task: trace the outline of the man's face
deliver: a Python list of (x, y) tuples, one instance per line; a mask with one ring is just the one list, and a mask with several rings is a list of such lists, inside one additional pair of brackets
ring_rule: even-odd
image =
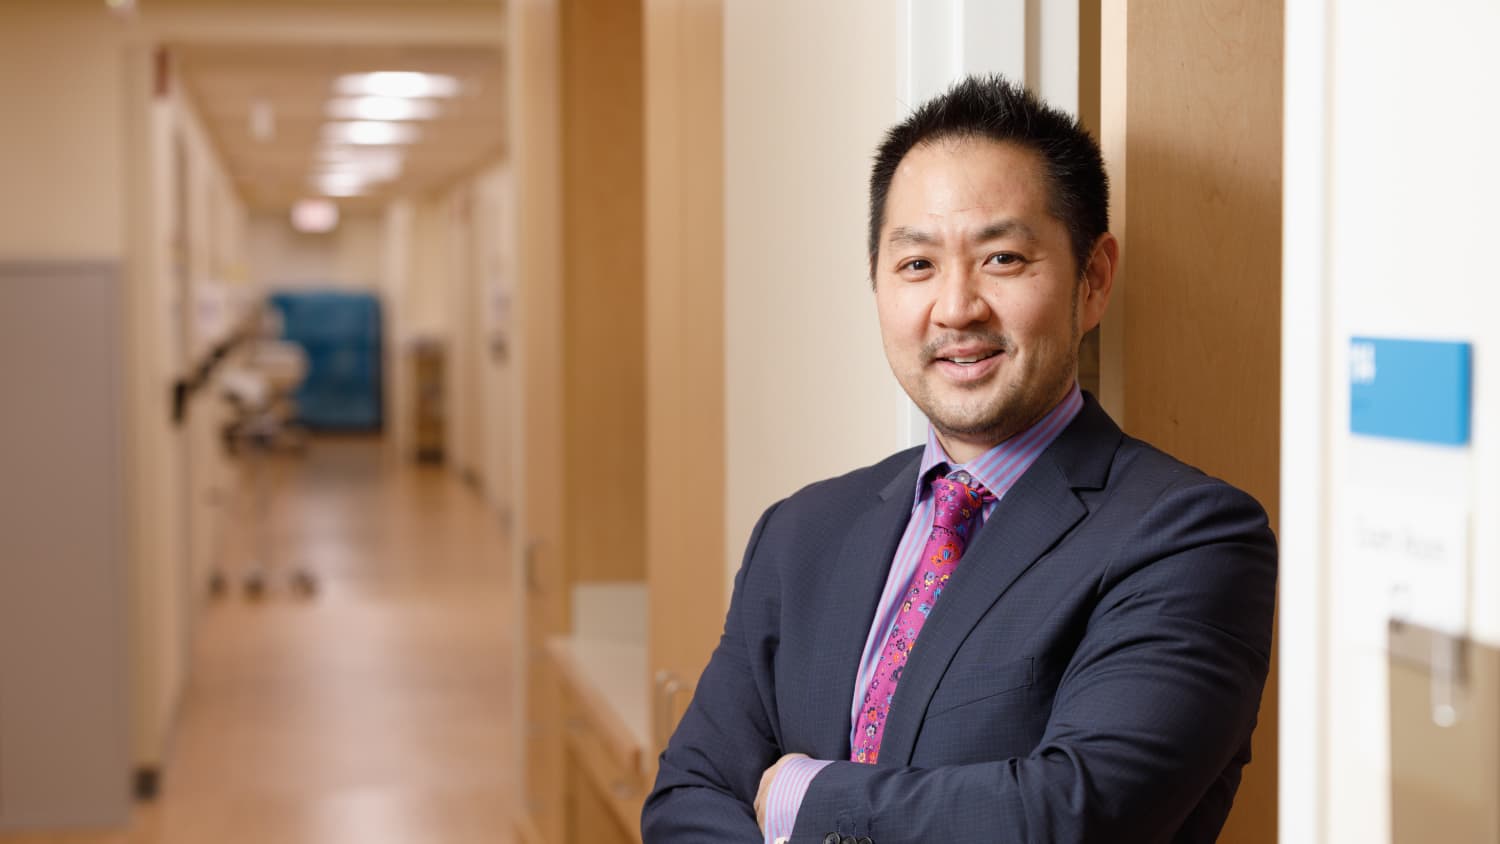
[[(875, 294), (886, 355), (898, 381), (931, 421), (952, 458), (965, 462), (1031, 425), (1062, 399), (1076, 378), (1080, 334), (1098, 323), (1108, 291), (1108, 277), (1100, 290), (1076, 266), (1066, 226), (1048, 212), (1048, 187), (1040, 156), (1021, 147), (982, 139), (956, 139), (918, 145), (903, 158), (891, 182), (877, 259)], [(1112, 278), (1113, 240), (1108, 238), (1111, 249), (1107, 270)]]

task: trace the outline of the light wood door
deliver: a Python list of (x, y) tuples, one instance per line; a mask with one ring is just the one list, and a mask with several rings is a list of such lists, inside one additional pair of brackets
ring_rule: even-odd
[[(1275, 529), (1279, 502), (1282, 81), (1282, 4), (1251, 0), (1128, 4), (1119, 0), (1104, 4), (1101, 129), (1115, 196), (1111, 226), (1122, 236), (1123, 258), (1114, 318), (1123, 326), (1121, 367), (1125, 430), (1252, 494), (1266, 508)], [(1277, 838), (1277, 690), (1275, 651), (1253, 744), (1253, 761), (1247, 768), (1221, 841), (1262, 844)]]
[(674, 728), (722, 628), (728, 593), (724, 548), (723, 157), (722, 0), (647, 0), (645, 8), (646, 149), (647, 571), (650, 607), (648, 638), (653, 691), (653, 760)]

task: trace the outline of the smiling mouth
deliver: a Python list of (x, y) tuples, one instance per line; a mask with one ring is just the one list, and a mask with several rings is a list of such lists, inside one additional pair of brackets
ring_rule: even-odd
[(962, 366), (972, 366), (1001, 354), (1001, 350), (998, 349), (983, 353), (963, 356), (941, 357), (936, 358), (938, 361), (951, 363)]

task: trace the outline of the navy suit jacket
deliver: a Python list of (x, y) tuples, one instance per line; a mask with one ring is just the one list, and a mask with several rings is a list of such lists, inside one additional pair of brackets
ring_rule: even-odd
[(857, 667), (897, 543), (910, 516), (921, 449), (909, 450), (848, 475), (814, 484), (770, 508), (756, 525), (736, 581), (724, 633), (665, 752), (642, 816), (646, 843), (761, 840), (752, 805), (762, 772), (787, 752), (836, 761), (815, 776), (801, 806), (792, 843), (823, 842), (829, 833), (891, 844), (914, 842), (1212, 842), (1222, 827), (1246, 761), (1270, 657), (1276, 566), (1275, 541), (1262, 508), (1248, 495), (1124, 434), (1089, 396), (1082, 411), (1005, 496), (973, 540), (926, 623), (895, 693), (877, 765), (849, 763), (851, 710)]

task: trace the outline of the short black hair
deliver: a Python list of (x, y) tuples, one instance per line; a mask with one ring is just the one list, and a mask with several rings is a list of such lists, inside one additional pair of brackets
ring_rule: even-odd
[(1037, 153), (1043, 159), (1050, 190), (1049, 211), (1068, 228), (1077, 273), (1083, 274), (1095, 243), (1108, 229), (1108, 181), (1098, 143), (1075, 118), (1042, 102), (1035, 94), (997, 74), (965, 77), (940, 95), (922, 104), (888, 132), (876, 154), (870, 180), (869, 255), (871, 278), (873, 284), (889, 188), (900, 162), (917, 145), (941, 140), (981, 138), (1004, 143), (1012, 143)]

